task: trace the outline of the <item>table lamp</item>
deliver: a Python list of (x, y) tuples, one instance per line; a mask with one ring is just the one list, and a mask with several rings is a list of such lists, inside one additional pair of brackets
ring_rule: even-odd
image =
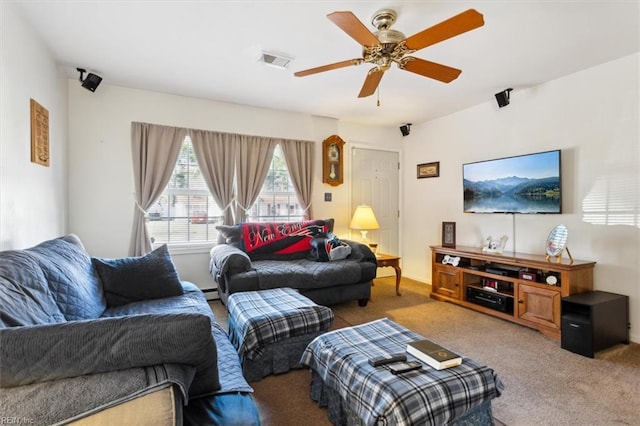
[(350, 228), (356, 230), (360, 230), (362, 237), (362, 239), (365, 244), (369, 244), (367, 237), (368, 230), (372, 230), (379, 229), (379, 225), (372, 208), (366, 205), (361, 205), (356, 208), (354, 213), (350, 224)]

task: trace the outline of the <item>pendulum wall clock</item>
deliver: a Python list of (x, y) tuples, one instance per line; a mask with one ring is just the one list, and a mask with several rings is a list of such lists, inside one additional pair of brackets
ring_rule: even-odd
[(343, 183), (343, 146), (345, 143), (338, 135), (332, 135), (323, 141), (322, 151), (323, 159), (323, 183), (326, 183), (332, 186), (337, 186)]

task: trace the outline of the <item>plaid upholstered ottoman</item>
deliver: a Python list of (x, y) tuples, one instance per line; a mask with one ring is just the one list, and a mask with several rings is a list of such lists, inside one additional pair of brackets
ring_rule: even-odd
[[(321, 406), (328, 406), (328, 417), (334, 425), (384, 425), (406, 426), (410, 425), (441, 426), (493, 425), (491, 406), (492, 399), (501, 396), (504, 386), (493, 369), (466, 357), (461, 365), (443, 370), (436, 370), (424, 364), (422, 369), (395, 375), (384, 366), (374, 367), (367, 362), (370, 358), (398, 353), (404, 353), (409, 342), (424, 339), (422, 336), (388, 319), (384, 318), (364, 324), (340, 329), (326, 333), (314, 340), (305, 350), (300, 362), (312, 370), (311, 383), (311, 398)], [(408, 355), (408, 360), (416, 360), (413, 356)]]
[(228, 321), (230, 338), (237, 350), (241, 361), (245, 378), (249, 381), (257, 381), (270, 374), (278, 374), (286, 372), (293, 368), (300, 368), (300, 357), (311, 340), (328, 330), (334, 318), (331, 308), (318, 305), (292, 288), (279, 288), (268, 290), (232, 293), (227, 300), (229, 314)]

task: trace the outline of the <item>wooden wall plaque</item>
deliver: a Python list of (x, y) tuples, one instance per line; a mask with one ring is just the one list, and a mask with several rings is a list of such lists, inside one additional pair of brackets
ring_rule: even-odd
[(30, 103), (31, 133), (31, 160), (32, 162), (46, 166), (50, 166), (49, 132), (49, 114), (47, 109), (31, 98)]

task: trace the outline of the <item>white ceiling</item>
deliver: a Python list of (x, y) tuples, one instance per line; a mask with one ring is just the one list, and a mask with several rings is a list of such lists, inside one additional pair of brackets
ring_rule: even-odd
[[(103, 83), (234, 103), (301, 112), (359, 123), (390, 125), (422, 122), (492, 100), (494, 94), (510, 87), (517, 91), (639, 51), (640, 39), (639, 31), (640, 9), (638, 1), (325, 1), (71, 1), (67, 0), (25, 1), (2, 0), (5, 4), (12, 3), (42, 38), (69, 77), (78, 77), (75, 67), (82, 67), (103, 77)], [(459, 79), (447, 84), (392, 67), (384, 76), (379, 87), (380, 106), (376, 106), (376, 95), (366, 98), (357, 97), (370, 65), (355, 66), (304, 77), (293, 77), (294, 71), (360, 57), (362, 47), (325, 17), (335, 10), (351, 10), (369, 29), (372, 15), (382, 8), (393, 8), (399, 16), (393, 28), (409, 36), (472, 7), (484, 15), (485, 26), (416, 52), (414, 56), (462, 69)], [(281, 53), (294, 58), (286, 71), (267, 66), (257, 60), (263, 50)]]

